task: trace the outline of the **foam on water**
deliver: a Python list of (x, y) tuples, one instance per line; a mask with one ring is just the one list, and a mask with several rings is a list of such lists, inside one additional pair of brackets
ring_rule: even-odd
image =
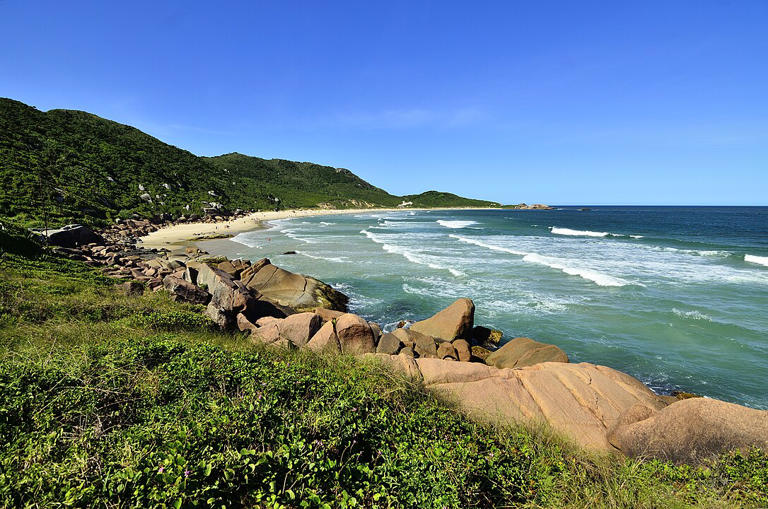
[(557, 227), (553, 226), (550, 230), (552, 234), (570, 236), (583, 236), (603, 238), (608, 237), (629, 238), (640, 239), (645, 237), (641, 235), (629, 235), (606, 232), (601, 232), (585, 230), (576, 230), (574, 229)]
[(599, 286), (614, 287), (621, 287), (631, 283), (620, 278), (615, 277), (597, 272), (591, 269), (574, 267), (566, 265), (565, 261), (550, 257), (540, 255), (535, 253), (524, 255), (523, 261), (547, 266), (561, 271), (569, 275), (574, 275), (593, 282)]
[(326, 257), (313, 254), (302, 251), (297, 250), (296, 253), (313, 259), (321, 260), (339, 263), (344, 263), (348, 261), (348, 259), (344, 257)]
[(464, 273), (452, 267), (448, 267), (434, 262), (435, 257), (423, 254), (415, 250), (405, 247), (387, 243), (376, 235), (366, 230), (359, 231), (374, 242), (381, 245), (382, 249), (386, 252), (400, 255), (415, 264), (424, 265), (437, 270), (446, 270), (455, 276), (459, 277), (464, 275)]
[(447, 228), (456, 229), (466, 228), (467, 227), (478, 224), (476, 221), (470, 221), (472, 220), (465, 221), (461, 221), (457, 220), (453, 221), (447, 220), (437, 220), (436, 222), (442, 226)]
[(246, 246), (250, 248), (261, 248), (261, 246), (256, 240), (253, 236), (253, 232), (243, 232), (230, 239), (233, 241)]
[(697, 310), (684, 311), (677, 308), (673, 308), (672, 312), (679, 317), (691, 319), (696, 320), (701, 320), (709, 322), (713, 321), (711, 317)]
[(758, 256), (748, 254), (744, 254), (744, 261), (747, 262), (761, 265), (766, 266), (768, 266), (768, 257)]
[(499, 252), (503, 252), (515, 255), (524, 256), (530, 253), (492, 245), (472, 238), (464, 237), (454, 234), (450, 234), (449, 237), (457, 239), (461, 242), (474, 245), (495, 251)]

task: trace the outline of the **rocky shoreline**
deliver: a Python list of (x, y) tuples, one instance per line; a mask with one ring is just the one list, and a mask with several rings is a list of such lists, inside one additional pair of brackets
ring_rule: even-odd
[(465, 297), (431, 317), (414, 323), (401, 322), (395, 330), (383, 331), (379, 325), (347, 311), (347, 297), (321, 281), (276, 267), (267, 258), (254, 262), (212, 256), (192, 246), (173, 251), (138, 247), (140, 238), (163, 227), (180, 223), (163, 217), (157, 221), (128, 219), (97, 233), (79, 225), (53, 232), (48, 237), (54, 251), (98, 268), (110, 277), (131, 279), (119, 285), (129, 294), (151, 291), (168, 291), (174, 300), (207, 306), (204, 313), (223, 329), (243, 331), (251, 340), (283, 348), (305, 348), (326, 354), (349, 354), (375, 359), (422, 383), (426, 388), (454, 400), (462, 410), (477, 419), (503, 424), (515, 422), (544, 423), (580, 446), (597, 451), (618, 451), (631, 456), (649, 456), (683, 462), (695, 462), (726, 451), (754, 447), (768, 448), (768, 412), (711, 399), (659, 396), (633, 377), (610, 368), (587, 363), (571, 364), (562, 349), (527, 338), (515, 338), (498, 348), (501, 332), (474, 325), (474, 303)]

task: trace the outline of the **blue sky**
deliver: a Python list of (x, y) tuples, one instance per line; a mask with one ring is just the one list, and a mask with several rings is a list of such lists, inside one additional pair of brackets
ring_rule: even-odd
[(401, 2), (81, 2), (0, 0), (0, 94), (38, 107), (82, 109), (139, 128), (167, 142), (201, 155), (238, 152), (346, 167), (375, 184), (397, 194), (437, 189), (509, 203), (598, 204), (768, 204), (768, 1), (610, 1)]

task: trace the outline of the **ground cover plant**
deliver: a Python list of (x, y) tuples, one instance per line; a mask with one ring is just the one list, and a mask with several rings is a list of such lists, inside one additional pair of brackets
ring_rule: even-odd
[(307, 352), (271, 350), (252, 344), (245, 336), (217, 331), (193, 306), (174, 303), (161, 292), (129, 297), (116, 290), (113, 281), (80, 263), (42, 254), (12, 253), (3, 248), (0, 259), (0, 506), (11, 507), (477, 507), (756, 507), (768, 505), (768, 458), (761, 452), (727, 455), (705, 466), (677, 466), (662, 462), (593, 456), (538, 428), (485, 426), (465, 418), (448, 403), (375, 364), (348, 357), (320, 357)]

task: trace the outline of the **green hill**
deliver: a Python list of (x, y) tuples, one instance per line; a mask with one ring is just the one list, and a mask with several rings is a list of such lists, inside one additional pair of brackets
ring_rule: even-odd
[(467, 199), (446, 193), (431, 192), (404, 197), (394, 196), (372, 185), (345, 169), (277, 159), (267, 160), (235, 153), (214, 157), (201, 157), (167, 144), (132, 127), (107, 120), (86, 112), (69, 110), (41, 111), (17, 101), (0, 98), (0, 175), (4, 184), (0, 190), (0, 216), (12, 217), (24, 224), (39, 224), (46, 213), (53, 224), (75, 221), (98, 224), (134, 214), (146, 217), (167, 213), (175, 216), (202, 213), (204, 208), (218, 205), (228, 209), (265, 209), (319, 206), (333, 208), (396, 206), (403, 201), (412, 201), (414, 206), (498, 206), (494, 203)]

